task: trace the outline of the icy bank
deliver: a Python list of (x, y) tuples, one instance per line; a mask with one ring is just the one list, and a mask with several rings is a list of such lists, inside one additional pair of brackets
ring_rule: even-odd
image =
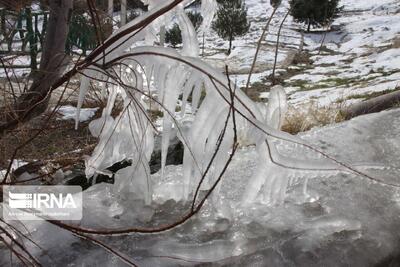
[[(371, 266), (398, 253), (400, 218), (400, 189), (372, 183), (355, 175), (343, 173), (315, 173), (315, 179), (309, 179), (307, 197), (303, 195), (303, 183), (295, 183), (288, 190), (288, 196), (283, 204), (274, 207), (257, 204), (244, 208), (240, 203), (246, 181), (253, 178), (258, 155), (252, 147), (240, 149), (224, 178), (219, 195), (221, 202), (219, 207), (206, 205), (200, 214), (182, 226), (162, 234), (103, 237), (98, 238), (133, 259), (140, 266), (195, 266), (204, 263), (234, 266)], [(400, 109), (359, 117), (348, 122), (313, 130), (302, 135), (303, 139), (344, 161), (361, 162), (383, 167), (364, 171), (385, 181), (398, 180), (400, 149), (398, 134), (400, 130)], [(115, 228), (136, 225), (149, 226), (149, 222), (160, 224), (176, 219), (185, 207), (182, 202), (164, 201), (174, 196), (166, 196), (166, 192), (175, 192), (179, 195), (182, 167), (167, 167), (163, 181), (158, 173), (152, 177), (155, 203), (146, 206), (143, 201), (131, 200), (130, 194), (114, 195), (109, 185), (99, 184), (88, 190), (84, 197), (84, 219), (80, 225), (101, 228), (106, 226)], [(34, 251), (44, 265), (64, 266), (66, 262), (75, 265), (91, 265), (101, 261), (103, 266), (126, 266), (117, 257), (106, 253), (102, 249), (48, 223), (25, 224), (35, 240), (45, 249), (46, 253), (26, 242), (26, 246)], [(7, 251), (2, 247), (0, 265), (6, 265), (9, 259)], [(303, 153), (302, 149), (294, 148), (291, 153)], [(306, 179), (314, 176), (308, 171)]]

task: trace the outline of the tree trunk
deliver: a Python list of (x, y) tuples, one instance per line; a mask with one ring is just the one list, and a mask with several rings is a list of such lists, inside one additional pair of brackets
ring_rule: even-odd
[(37, 70), (37, 56), (38, 52), (37, 41), (36, 35), (33, 26), (33, 21), (32, 12), (30, 7), (25, 8), (26, 16), (27, 37), (27, 38), (29, 42), (30, 64), (31, 71), (33, 71)]
[(23, 25), (22, 27), (23, 17), (23, 13), (24, 13), (22, 9), (21, 11), (18, 15), (17, 28), (19, 32), (20, 39), (23, 40), (25, 36), (24, 35), (24, 31), (22, 29)]
[(127, 16), (127, 0), (121, 0), (121, 26), (125, 25), (126, 24)]
[(43, 19), (42, 30), (40, 33), (40, 41), (41, 47), (42, 49), (44, 45), (46, 32), (47, 31), (48, 15), (46, 11), (45, 11), (43, 15)]
[[(117, 33), (111, 38), (107, 39), (103, 44), (91, 53), (84, 59), (80, 61), (78, 67), (84, 66), (86, 64), (93, 61), (97, 57), (103, 53), (117, 42), (123, 38), (127, 38), (128, 35), (141, 29), (156, 20), (156, 19), (180, 4), (184, 0), (173, 0), (151, 14), (141, 21), (129, 28)], [(8, 118), (4, 123), (0, 123), (0, 139), (6, 131), (16, 128), (19, 122), (25, 122), (33, 116), (29, 116), (33, 111), (37, 115), (36, 107), (47, 99), (47, 94), (43, 97), (36, 97), (35, 92), (31, 87), (31, 91), (34, 91), (31, 97), (35, 97), (36, 100), (29, 103), (30, 107), (26, 104), (24, 112), (20, 111), (14, 117), (14, 113), (8, 113), (3, 116)], [(52, 40), (58, 43), (60, 38), (61, 39), (67, 40), (68, 20), (64, 18), (64, 26), (52, 25), (48, 31), (46, 37), (46, 44), (44, 48), (48, 47)], [(57, 9), (62, 9), (57, 11), (53, 8), (50, 9), (53, 14), (51, 24), (54, 19), (57, 23), (57, 18), (53, 18), (56, 16), (64, 17), (72, 11), (72, 0), (52, 0), (50, 4), (55, 5), (54, 2), (58, 2), (58, 5), (64, 7), (62, 8), (58, 7)], [(53, 85), (46, 81), (42, 83), (50, 84), (47, 91), (49, 93), (56, 88), (61, 86), (68, 81), (75, 75), (79, 73), (78, 68), (73, 68), (65, 73), (59, 79), (52, 81)], [(61, 31), (60, 29), (64, 30), (66, 34), (58, 38), (54, 38), (55, 32)], [(47, 60), (42, 56), (41, 68), (47, 64), (50, 65)], [(48, 73), (48, 76), (54, 76), (54, 73)], [(58, 45), (54, 44), (53, 47), (59, 47)], [(65, 58), (65, 54), (63, 50), (63, 58)], [(60, 56), (55, 55), (56, 60)], [(46, 74), (42, 76), (46, 79)], [(43, 52), (48, 54), (50, 52)], [(67, 5), (70, 8), (66, 8)], [(61, 71), (57, 71), (58, 74)]]
[(166, 29), (165, 25), (164, 25), (160, 27), (160, 46), (164, 47), (165, 45), (165, 43)]
[(279, 51), (280, 38), (282, 29), (286, 20), (290, 13), (290, 10), (288, 10), (285, 15), (279, 27), (279, 30), (278, 30), (276, 43), (274, 61), (273, 70), (271, 76), (271, 80), (273, 85), (276, 85), (275, 73), (276, 71), (277, 62)]
[(73, 4), (73, 0), (49, 0), (50, 11), (50, 15), (42, 54), (41, 58), (40, 67), (29, 90), (20, 96), (14, 109), (15, 114), (20, 122), (25, 121), (40, 114), (46, 110), (49, 101), (51, 90), (51, 85), (61, 77), (67, 65), (67, 57), (65, 53), (65, 46), (68, 33), (69, 23)]
[(232, 45), (233, 37), (230, 37), (229, 40), (229, 48), (227, 54), (230, 55), (232, 49)]
[(390, 93), (361, 102), (346, 108), (342, 111), (347, 119), (350, 119), (354, 117), (366, 114), (378, 112), (391, 108), (395, 105), (400, 103), (400, 90)]
[(309, 33), (311, 29), (311, 22), (309, 19), (308, 23), (307, 32)]
[(5, 9), (1, 9), (0, 12), (0, 25), (1, 23), (0, 29), (0, 33), (4, 36), (8, 35), (6, 33), (6, 11)]
[(107, 12), (109, 17), (112, 19), (113, 17), (114, 7), (113, 0), (108, 0), (108, 12)]

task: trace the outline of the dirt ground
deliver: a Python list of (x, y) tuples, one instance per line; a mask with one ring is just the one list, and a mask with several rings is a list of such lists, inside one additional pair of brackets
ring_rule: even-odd
[[(4, 135), (0, 140), (0, 149), (1, 153), (0, 160), (0, 169), (6, 169), (15, 150), (17, 149), (16, 159), (22, 160), (28, 162), (39, 161), (47, 161), (72, 157), (81, 159), (83, 155), (90, 154), (97, 140), (91, 136), (88, 127), (88, 122), (84, 122), (80, 123), (78, 130), (74, 129), (75, 124), (74, 120), (60, 120), (60, 115), (57, 114), (47, 122), (50, 111), (41, 116)], [(34, 140), (29, 140), (35, 136)]]

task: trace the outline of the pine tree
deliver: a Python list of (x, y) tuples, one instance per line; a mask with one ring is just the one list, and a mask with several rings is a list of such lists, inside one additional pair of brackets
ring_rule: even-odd
[(270, 3), (273, 8), (278, 8), (282, 1), (283, 0), (270, 0)]
[(182, 43), (182, 38), (181, 31), (178, 24), (176, 22), (173, 27), (169, 30), (166, 32), (165, 39), (166, 42), (169, 43), (175, 48), (177, 45)]
[(218, 0), (219, 7), (216, 16), (216, 20), (212, 24), (212, 29), (215, 30), (220, 37), (226, 40), (229, 40), (229, 48), (227, 52), (230, 55), (232, 48), (232, 42), (235, 37), (241, 36), (248, 32), (250, 25), (247, 20), (247, 9), (245, 5), (243, 0)]
[[(165, 39), (166, 42), (171, 44), (174, 47), (178, 46), (177, 45), (182, 43), (182, 36), (181, 31), (179, 26), (176, 22), (171, 29), (166, 32)], [(200, 13), (194, 12), (188, 12), (187, 14), (195, 29), (197, 31), (201, 25), (203, 21), (203, 18)]]
[(292, 15), (295, 21), (307, 24), (307, 32), (310, 32), (311, 26), (317, 27), (329, 25), (333, 19), (337, 18), (339, 13), (343, 8), (339, 6), (339, 0), (289, 0)]
[(203, 18), (201, 14), (197, 12), (188, 12), (187, 14), (195, 29), (197, 31), (200, 27), (203, 21)]

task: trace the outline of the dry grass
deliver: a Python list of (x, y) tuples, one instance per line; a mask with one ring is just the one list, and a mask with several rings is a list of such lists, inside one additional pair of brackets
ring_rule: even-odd
[[(255, 82), (251, 84), (246, 92), (247, 96), (251, 99), (256, 102), (261, 102), (262, 100), (260, 97), (260, 93), (269, 92), (270, 88), (270, 85), (268, 85), (263, 82)], [(246, 89), (243, 86), (242, 90)]]
[(391, 109), (393, 109), (400, 108), (400, 101), (397, 101), (392, 107)]
[(315, 104), (310, 104), (309, 106), (305, 107), (298, 108), (290, 107), (287, 113), (282, 129), (284, 131), (293, 134), (297, 134), (300, 132), (308, 131), (314, 127), (319, 127), (331, 124), (340, 122), (345, 120), (345, 116), (340, 112), (341, 108), (337, 105), (329, 107), (319, 107)]
[(51, 119), (48, 125), (44, 125), (48, 113), (40, 116), (12, 131), (4, 135), (0, 140), (0, 169), (6, 169), (10, 159), (15, 149), (22, 144), (43, 127), (46, 129), (38, 135), (39, 136), (19, 150), (16, 158), (27, 162), (31, 162), (39, 160), (50, 160), (67, 155), (74, 151), (75, 156), (86, 154), (90, 154), (97, 139), (92, 137), (88, 129), (88, 122), (81, 123), (78, 130), (74, 130), (74, 120), (57, 120), (57, 118)]
[(301, 64), (310, 65), (312, 64), (312, 60), (309, 58), (311, 57), (309, 53), (305, 52), (298, 52), (300, 53), (296, 53), (293, 59), (292, 63), (293, 65), (297, 65)]
[(400, 48), (400, 37), (396, 37), (398, 38), (393, 39), (392, 44), (392, 48)]

